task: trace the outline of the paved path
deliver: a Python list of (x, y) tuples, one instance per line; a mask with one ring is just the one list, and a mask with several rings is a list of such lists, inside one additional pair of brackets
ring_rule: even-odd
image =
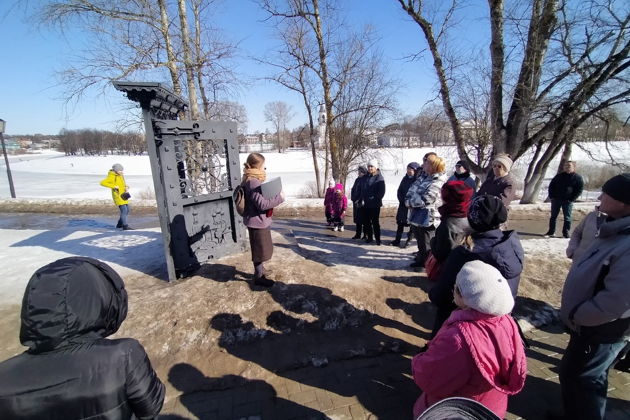
[[(411, 355), (387, 354), (376, 357), (359, 358), (331, 363), (324, 367), (303, 368), (278, 376), (271, 374), (267, 380), (244, 381), (240, 386), (218, 391), (204, 391), (186, 394), (164, 407), (161, 419), (277, 419), (411, 419), (411, 408), (419, 392), (409, 375)], [(560, 407), (560, 391), (558, 381), (557, 366), (569, 337), (557, 324), (526, 333), (532, 347), (527, 350), (528, 362), (528, 377), (524, 391), (510, 399), (507, 419), (544, 419), (548, 411)], [(630, 374), (613, 369), (610, 373), (607, 420), (624, 420), (630, 418)]]

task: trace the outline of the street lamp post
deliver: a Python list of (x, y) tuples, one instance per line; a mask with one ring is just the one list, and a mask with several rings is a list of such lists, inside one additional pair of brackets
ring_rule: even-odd
[(12, 178), (10, 168), (9, 161), (7, 156), (5, 143), (3, 134), (5, 131), (6, 122), (0, 118), (0, 138), (7, 171), (7, 176), (9, 184), (11, 196), (12, 198), (16, 198), (16, 196)]

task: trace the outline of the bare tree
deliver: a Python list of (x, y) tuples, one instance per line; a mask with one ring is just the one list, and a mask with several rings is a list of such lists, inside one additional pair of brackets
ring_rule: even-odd
[(275, 101), (265, 104), (264, 111), (265, 119), (273, 124), (276, 131), (276, 143), (279, 154), (286, 150), (287, 145), (285, 139), (286, 126), (294, 114), (291, 112), (291, 106), (282, 101)]
[(317, 105), (319, 101), (316, 97), (318, 91), (308, 64), (314, 62), (315, 56), (306, 23), (301, 20), (289, 19), (280, 29), (280, 36), (283, 45), (277, 53), (277, 58), (272, 62), (264, 62), (278, 69), (277, 74), (268, 78), (288, 89), (300, 94), (306, 111), (308, 120), (309, 140), (318, 196), (323, 197), (323, 191), (317, 153), (316, 141), (319, 134), (316, 130), (313, 114), (317, 112)]
[[(334, 119), (332, 84), (333, 79), (329, 72), (329, 66), (328, 62), (332, 47), (329, 43), (331, 39), (323, 25), (319, 0), (288, 0), (284, 1), (266, 0), (260, 0), (263, 7), (270, 15), (280, 20), (291, 19), (299, 19), (306, 23), (314, 37), (317, 47), (317, 58), (306, 65), (317, 74), (322, 88), (322, 93), (326, 115), (326, 128), (327, 144), (330, 150), (330, 154), (333, 178), (338, 179), (340, 172), (339, 147), (332, 123)], [(324, 0), (325, 6), (332, 6)]]
[[(534, 0), (530, 3), (516, 3), (514, 10), (519, 11), (518, 6), (527, 6), (528, 12), (524, 19), (510, 19), (506, 12), (503, 0), (488, 0), (491, 33), (490, 50), (489, 102), (488, 108), (493, 155), (502, 151), (509, 154), (516, 160), (532, 148), (534, 153), (527, 172), (522, 202), (535, 201), (548, 165), (567, 142), (571, 142), (581, 124), (600, 111), (627, 100), (630, 94), (629, 65), (630, 41), (628, 33), (630, 18), (628, 3), (616, 0), (582, 1)], [(472, 159), (467, 149), (461, 121), (453, 95), (453, 91), (442, 56), (444, 49), (443, 29), (448, 27), (458, 9), (457, 1), (452, 1), (443, 14), (438, 35), (434, 31), (435, 23), (429, 20), (424, 2), (416, 0), (396, 0), (407, 14), (419, 25), (428, 44), (439, 83), (441, 100), (452, 129), (460, 158), (467, 161), (478, 176), (486, 172), (488, 160)], [(510, 70), (509, 63), (518, 61), (514, 86), (508, 83), (505, 74)], [(513, 32), (510, 41), (506, 40), (506, 22)], [(506, 49), (513, 51), (511, 60), (506, 60)]]
[[(85, 90), (96, 87), (110, 89), (112, 80), (124, 80), (148, 74), (154, 80), (170, 82), (176, 94), (182, 94), (182, 84), (186, 86), (190, 104), (190, 111), (192, 119), (207, 118), (205, 111), (211, 108), (213, 102), (227, 101), (238, 83), (229, 63), (237, 47), (221, 39), (218, 30), (209, 26), (214, 0), (190, 0), (190, 6), (183, 0), (52, 0), (44, 2), (38, 10), (38, 17), (43, 22), (59, 26), (62, 30), (67, 27), (82, 28), (89, 40), (89, 49), (76, 52), (74, 59), (59, 75), (62, 83), (66, 86), (66, 99), (68, 103), (80, 100)], [(199, 111), (198, 100), (199, 96), (203, 105), (203, 113)], [(193, 33), (188, 29), (192, 21)]]
[[(275, 21), (290, 29), (289, 33), (299, 33), (301, 43), (284, 43), (292, 46), (288, 49), (292, 59), (285, 62), (291, 64), (296, 72), (306, 71), (304, 80), (309, 80), (308, 72), (314, 74), (317, 81), (317, 90), (310, 96), (322, 98), (325, 111), (326, 140), (325, 151), (330, 160), (333, 178), (345, 182), (350, 165), (367, 147), (367, 132), (371, 125), (378, 124), (394, 107), (393, 99), (399, 83), (385, 77), (386, 71), (383, 61), (375, 47), (376, 37), (369, 27), (358, 33), (346, 30), (347, 25), (339, 21), (341, 17), (331, 1), (303, 0), (261, 0), (263, 7)], [(308, 109), (315, 108), (307, 104)]]

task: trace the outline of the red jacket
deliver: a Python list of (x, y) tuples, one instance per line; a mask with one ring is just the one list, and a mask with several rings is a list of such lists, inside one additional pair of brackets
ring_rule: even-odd
[(330, 187), (326, 190), (324, 202), (325, 212), (329, 214), (332, 213), (333, 207), (333, 203), (335, 192), (335, 187)]
[(414, 419), (431, 405), (445, 398), (458, 396), (476, 400), (494, 412), (499, 418), (504, 418), (507, 410), (508, 395), (519, 393), (524, 385), (527, 373), (526, 358), (517, 326), (510, 315), (498, 316), (486, 315), (472, 309), (454, 311), (431, 342), (427, 351), (415, 356), (412, 361), (412, 372), (414, 380), (423, 392), (414, 406)]

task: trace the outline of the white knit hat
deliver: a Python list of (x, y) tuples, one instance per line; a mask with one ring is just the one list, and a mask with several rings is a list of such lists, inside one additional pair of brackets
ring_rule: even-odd
[(507, 314), (512, 311), (514, 304), (514, 299), (511, 293), (511, 290), (506, 280), (496, 268), (479, 260), (475, 260), (465, 264), (457, 275), (456, 280), (456, 285), (464, 303), (469, 307), (485, 314), (499, 316)]
[(504, 154), (497, 154), (492, 162), (498, 162), (503, 165), (507, 172), (509, 172), (510, 171), (513, 164), (512, 160), (508, 155)]
[(113, 170), (118, 172), (123, 171), (123, 166), (121, 164), (117, 163), (115, 163), (114, 165), (113, 163), (112, 170)]
[(378, 161), (376, 159), (372, 159), (368, 161), (367, 166), (371, 166), (375, 168), (379, 168), (378, 163)]

